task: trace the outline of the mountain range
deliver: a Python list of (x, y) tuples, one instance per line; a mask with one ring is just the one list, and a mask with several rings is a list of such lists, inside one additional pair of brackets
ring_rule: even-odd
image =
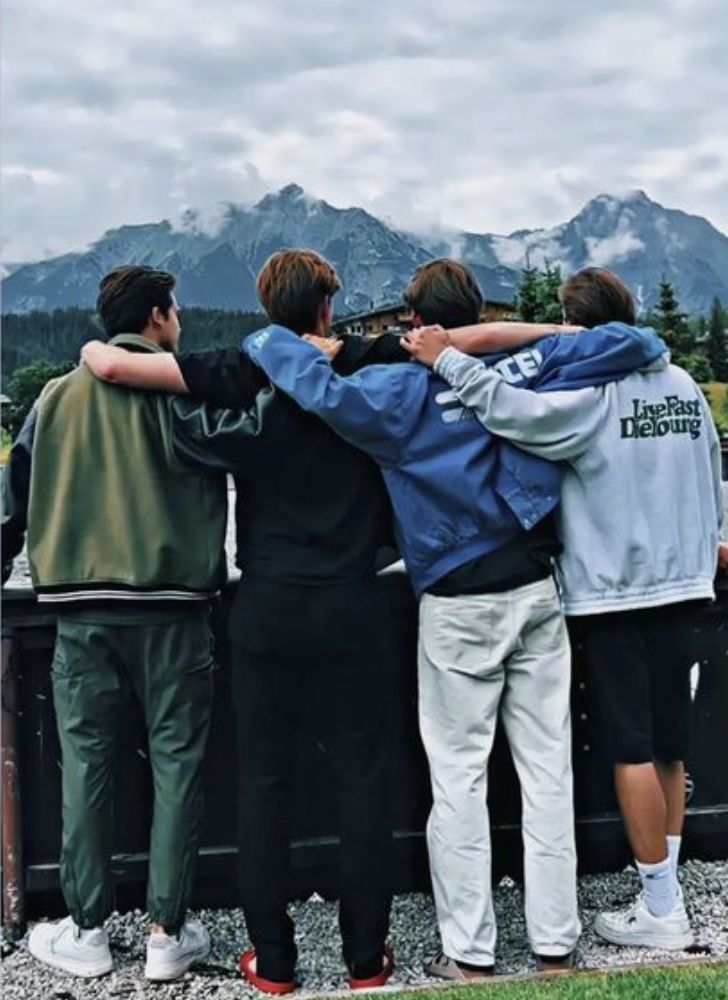
[(728, 305), (728, 238), (704, 218), (661, 206), (639, 190), (619, 197), (603, 193), (590, 200), (571, 220), (550, 229), (519, 230), (506, 236), (458, 231), (418, 234), (397, 229), (360, 208), (338, 208), (308, 195), (293, 183), (251, 205), (222, 205), (214, 223), (195, 210), (188, 211), (181, 220), (125, 226), (108, 231), (85, 251), (13, 266), (2, 282), (2, 312), (25, 312), (77, 306), (93, 307), (101, 275), (119, 263), (142, 263), (170, 270), (178, 276), (181, 304), (251, 311), (258, 309), (254, 277), (269, 254), (282, 247), (310, 247), (332, 260), (344, 285), (334, 304), (339, 315), (398, 300), (415, 267), (436, 256), (452, 256), (462, 260), (475, 272), (487, 299), (496, 302), (512, 302), (523, 265), (559, 264), (565, 275), (589, 265), (609, 266), (627, 282), (643, 310), (654, 306), (663, 275), (673, 283), (683, 309), (690, 313), (707, 313), (715, 295)]

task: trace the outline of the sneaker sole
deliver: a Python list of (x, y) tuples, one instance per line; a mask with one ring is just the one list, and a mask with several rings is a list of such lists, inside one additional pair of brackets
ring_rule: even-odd
[(167, 981), (177, 979), (190, 969), (193, 965), (203, 960), (208, 957), (210, 949), (207, 947), (187, 956), (176, 963), (165, 967), (156, 969), (148, 964), (145, 965), (144, 974), (145, 978), (150, 981)]
[(632, 934), (625, 934), (602, 928), (595, 921), (594, 930), (603, 940), (616, 945), (626, 947), (641, 947), (675, 951), (681, 951), (692, 946), (695, 942), (693, 933), (689, 930), (680, 935), (675, 934), (666, 936), (644, 934), (640, 935)]
[(54, 953), (45, 953), (33, 948), (29, 945), (28, 951), (36, 960), (48, 966), (84, 979), (98, 978), (108, 974), (113, 970), (113, 959), (93, 964), (76, 962), (72, 959), (64, 959)]

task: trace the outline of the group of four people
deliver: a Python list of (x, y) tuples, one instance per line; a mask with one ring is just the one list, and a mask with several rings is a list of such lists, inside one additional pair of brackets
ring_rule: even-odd
[(243, 976), (265, 992), (286, 993), (296, 988), (294, 929), (288, 916), (291, 768), (304, 703), (315, 702), (338, 793), (340, 923), (351, 988), (383, 986), (395, 965), (388, 939), (392, 838), (387, 760), (388, 676), (376, 575), (377, 553), (394, 535), (419, 603), (418, 677), (420, 729), (430, 767), (433, 801), (426, 837), (443, 952), (426, 967), (431, 974), (456, 981), (482, 980), (493, 971), (496, 931), (491, 892), (487, 767), (498, 715), (502, 718), (522, 790), (526, 920), (529, 942), (542, 969), (570, 967), (581, 929), (577, 907), (569, 700), (570, 656), (565, 613), (583, 646), (600, 745), (613, 763), (617, 793), (643, 886), (630, 911), (600, 914), (595, 930), (614, 943), (686, 948), (693, 940), (676, 875), (684, 808), (684, 763), (688, 738), (691, 614), (713, 594), (722, 512), (719, 444), (704, 397), (652, 330), (636, 328), (633, 300), (619, 278), (599, 268), (580, 272), (563, 286), (564, 327), (479, 322), (483, 298), (472, 274), (458, 262), (436, 259), (418, 270), (405, 293), (415, 328), (406, 336), (328, 338), (339, 279), (330, 264), (311, 250), (274, 253), (257, 278), (260, 300), (272, 324), (235, 348), (177, 353), (180, 325), (172, 275), (138, 266), (121, 267), (103, 278), (97, 308), (111, 344), (88, 343), (79, 369), (47, 385), (13, 447), (5, 478), (4, 551), (12, 559), (27, 535), (29, 563), (39, 600), (57, 604), (59, 626), (52, 678), (63, 757), (62, 885), (70, 917), (32, 929), (28, 947), (38, 959), (82, 975), (100, 975), (113, 967), (103, 923), (111, 908), (112, 760), (114, 738), (127, 695), (135, 691), (145, 711), (155, 794), (149, 869), (147, 977), (173, 979), (208, 952), (205, 928), (186, 917), (201, 820), (201, 770), (210, 715), (212, 656), (206, 606), (224, 577), (225, 472), (235, 476), (238, 582), (229, 619), (236, 714), (240, 892), (252, 948), (239, 961)]

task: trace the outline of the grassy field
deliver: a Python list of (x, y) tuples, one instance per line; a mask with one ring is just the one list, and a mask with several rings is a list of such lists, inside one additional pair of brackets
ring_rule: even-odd
[(0, 465), (5, 465), (7, 462), (12, 442), (9, 434), (4, 428), (0, 428)]
[(710, 394), (711, 402), (714, 407), (719, 407), (724, 404), (728, 390), (728, 384), (719, 382), (703, 383), (703, 388), (707, 389)]
[(707, 393), (710, 403), (711, 410), (718, 429), (724, 433), (728, 432), (728, 417), (726, 413), (726, 400), (728, 396), (728, 384), (717, 382), (703, 383), (701, 386)]
[(412, 1000), (421, 1000), (426, 997), (430, 1000), (728, 1000), (728, 962), (715, 965), (651, 969), (623, 972), (570, 974), (542, 980), (498, 982), (485, 986), (477, 985), (447, 989), (425, 990), (399, 994)]

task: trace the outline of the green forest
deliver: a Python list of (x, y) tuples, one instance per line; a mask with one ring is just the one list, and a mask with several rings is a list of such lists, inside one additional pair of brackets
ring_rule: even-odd
[[(8, 381), (19, 368), (42, 361), (57, 364), (74, 361), (78, 358), (81, 346), (90, 339), (106, 339), (94, 312), (89, 309), (72, 308), (47, 312), (32, 312), (25, 314), (5, 314), (2, 318), (3, 345), (2, 350), (3, 374), (3, 391), (7, 392)], [(189, 307), (182, 314), (182, 343), (185, 351), (238, 344), (242, 336), (265, 325), (266, 320), (262, 313), (227, 312), (222, 310)]]

